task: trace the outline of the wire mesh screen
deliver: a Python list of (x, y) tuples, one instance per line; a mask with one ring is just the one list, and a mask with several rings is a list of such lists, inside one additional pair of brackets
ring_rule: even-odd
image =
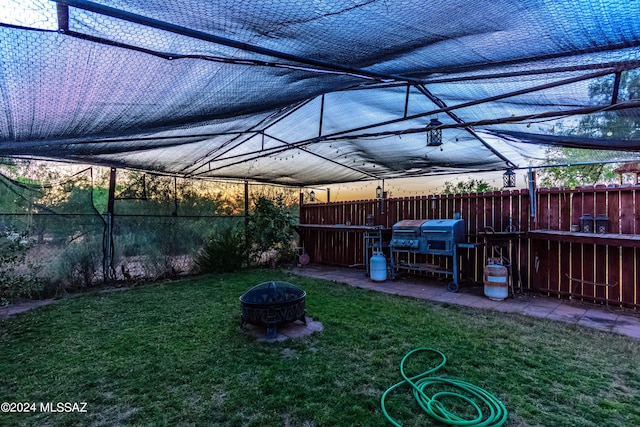
[(113, 225), (114, 256), (112, 265), (116, 279), (130, 280), (142, 278), (174, 277), (194, 270), (194, 256), (207, 238), (244, 220), (244, 189), (242, 184), (214, 183), (148, 174), (121, 172), (118, 177), (120, 191), (115, 194)]
[[(251, 206), (255, 198), (283, 196), (289, 206), (298, 202), (299, 190), (224, 182), (208, 182), (120, 170), (115, 171), (112, 182), (109, 168), (85, 167), (49, 163), (6, 160), (0, 166), (0, 268), (3, 303), (15, 298), (46, 296), (67, 291), (75, 291), (107, 282), (129, 284), (152, 279), (175, 277), (197, 271), (194, 259), (205, 241), (212, 236), (245, 223), (245, 204)], [(109, 196), (110, 185), (115, 183), (113, 194)]]
[(104, 223), (94, 204), (94, 178), (92, 169), (50, 170), (38, 165), (12, 163), (4, 166), (0, 175), (0, 252), (1, 259), (0, 268), (2, 289), (5, 302), (16, 297), (28, 297), (92, 285), (101, 277), (100, 268), (102, 262)]
[[(0, 110), (0, 154), (96, 164), (182, 176), (308, 186), (524, 167), (543, 163), (546, 145), (604, 150), (633, 151), (623, 160), (637, 160), (640, 107), (640, 8), (631, 0), (584, 0), (571, 2), (486, 0), (463, 1), (419, 0), (408, 2), (334, 0), (318, 2), (105, 0), (90, 1), (5, 0), (0, 18)], [(435, 116), (442, 124), (442, 145), (426, 145), (427, 126)]]

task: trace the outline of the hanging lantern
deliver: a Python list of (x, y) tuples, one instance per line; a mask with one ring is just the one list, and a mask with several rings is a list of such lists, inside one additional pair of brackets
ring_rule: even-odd
[(376, 199), (382, 199), (383, 195), (383, 191), (381, 186), (378, 185), (376, 189)]
[(516, 187), (516, 175), (515, 173), (512, 169), (508, 169), (503, 175), (503, 187), (507, 188), (511, 188)]
[(434, 129), (443, 124), (436, 118), (432, 118), (427, 128), (427, 132), (426, 139), (427, 137), (426, 146), (438, 146), (442, 145), (442, 129)]
[(316, 198), (314, 197), (316, 196), (314, 191), (312, 190), (309, 194), (310, 201), (313, 202), (314, 202)]

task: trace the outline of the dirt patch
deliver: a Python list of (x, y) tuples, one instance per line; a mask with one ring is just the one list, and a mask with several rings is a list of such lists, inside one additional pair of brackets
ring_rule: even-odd
[(2, 307), (0, 307), (0, 318), (8, 318), (11, 316), (30, 311), (43, 306), (49, 305), (59, 300), (55, 299), (45, 299), (47, 300), (26, 301), (13, 304)]

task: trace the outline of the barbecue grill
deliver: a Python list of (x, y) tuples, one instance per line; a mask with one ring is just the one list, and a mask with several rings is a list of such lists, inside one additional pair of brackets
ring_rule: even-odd
[[(458, 290), (459, 284), (458, 258), (457, 253), (458, 248), (474, 248), (475, 244), (465, 243), (464, 221), (458, 217), (453, 219), (413, 220), (403, 220), (393, 225), (390, 244), (392, 273), (402, 270), (413, 271), (422, 271), (452, 275), (454, 280), (448, 284), (448, 289), (454, 292)], [(409, 262), (409, 256), (402, 254), (413, 254), (447, 256), (453, 259), (453, 270), (446, 270), (438, 265), (425, 263)]]

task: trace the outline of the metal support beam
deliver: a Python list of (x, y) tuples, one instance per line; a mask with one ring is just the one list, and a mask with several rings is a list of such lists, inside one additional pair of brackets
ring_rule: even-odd
[(116, 186), (116, 181), (117, 169), (111, 166), (110, 171), (110, 176), (108, 192), (108, 197), (107, 212), (112, 215), (114, 212), (115, 190)]
[[(385, 74), (323, 61), (312, 58), (298, 56), (210, 34), (200, 31), (151, 18), (85, 0), (52, 0), (57, 3), (81, 9), (173, 33), (246, 51), (294, 62), (310, 68), (298, 67), (298, 69), (316, 72), (328, 72), (352, 76), (358, 78), (383, 81), (402, 81), (414, 84), (422, 84), (426, 82), (422, 79), (417, 79), (405, 76)], [(489, 65), (461, 67), (454, 69), (432, 69), (430, 74), (437, 75), (443, 73), (458, 73), (478, 71), (489, 66), (494, 69), (514, 64), (520, 64), (522, 59), (497, 62), (493, 62)], [(612, 51), (620, 49), (640, 46), (640, 41), (636, 40), (613, 46), (595, 46), (589, 49), (585, 49), (582, 53), (592, 53)], [(532, 63), (570, 56), (571, 52), (559, 52), (528, 58), (528, 62)]]
[(63, 32), (69, 32), (69, 10), (67, 5), (57, 4), (56, 7), (58, 27), (58, 31)]
[(617, 104), (618, 100), (619, 90), (621, 79), (621, 72), (619, 71), (615, 73), (614, 83), (612, 92), (612, 96), (611, 105)]
[(249, 264), (249, 252), (248, 248), (249, 244), (249, 218), (250, 220), (249, 213), (249, 183), (246, 179), (244, 182), (244, 240), (245, 253), (248, 255), (246, 260)]
[(103, 15), (181, 35), (230, 47), (275, 58), (291, 61), (315, 68), (308, 71), (326, 71), (371, 80), (392, 81), (396, 80), (400, 81), (415, 80), (408, 77), (389, 75), (327, 62), (311, 58), (307, 58), (254, 45), (188, 28), (103, 5), (89, 1), (79, 0), (52, 0), (58, 3)]
[[(434, 95), (423, 85), (418, 85), (417, 89), (437, 106), (444, 110), (445, 115), (446, 114), (458, 124), (465, 124), (465, 122), (448, 108), (446, 104), (440, 99)], [(507, 168), (514, 168), (518, 166), (511, 161), (495, 149), (481, 137), (477, 134), (473, 128), (469, 126), (464, 126), (464, 129), (497, 157), (505, 161)]]
[[(450, 106), (446, 106), (442, 101), (432, 95), (433, 98), (438, 100), (435, 104), (438, 108), (425, 112), (386, 121), (349, 129), (324, 135), (323, 139), (340, 139), (335, 137), (361, 131), (412, 120), (442, 113), (448, 113), (456, 110), (479, 105), (487, 103), (544, 90), (571, 84), (612, 74), (615, 70), (611, 68), (603, 70), (553, 82), (504, 93), (490, 97)], [(422, 87), (429, 93), (425, 86), (417, 86), (418, 88)], [(455, 126), (459, 128), (465, 126)]]
[[(482, 119), (471, 122), (461, 123), (448, 123), (437, 127), (444, 129), (451, 129), (480, 126), (487, 126), (499, 124), (518, 123), (522, 123), (534, 120), (543, 120), (568, 116), (589, 114), (608, 111), (615, 111), (640, 108), (640, 101), (623, 101), (614, 105), (586, 107), (566, 110), (554, 111), (548, 111), (540, 113), (517, 116), (511, 116), (492, 119)], [(331, 136), (327, 135), (323, 136), (321, 140), (326, 141), (342, 140), (364, 138), (422, 133), (425, 131), (424, 127), (392, 131), (386, 131), (348, 135)], [(293, 144), (300, 144), (305, 145), (310, 143), (310, 139)]]
[[(270, 127), (278, 123), (312, 101), (311, 99), (299, 103), (291, 107), (286, 107), (290, 110), (287, 111), (280, 117), (276, 119), (261, 130), (257, 129), (276, 114), (280, 114), (284, 109), (266, 117), (257, 124), (249, 129), (254, 133), (238, 142), (237, 141), (243, 134), (238, 135), (234, 138), (224, 143), (219, 147), (209, 152), (205, 155), (196, 160), (189, 166), (181, 171), (187, 175), (186, 170), (200, 164), (191, 171), (192, 177), (204, 174), (196, 172), (206, 164), (209, 164), (209, 171), (211, 170), (210, 163), (216, 160), (222, 156), (246, 143), (258, 133), (260, 133), (264, 139), (264, 131)], [(237, 142), (236, 144), (231, 146), (232, 142)], [(265, 150), (263, 146), (261, 150)]]
[(177, 216), (178, 214), (178, 203), (177, 184), (177, 178), (178, 177), (174, 176), (174, 211), (172, 212), (172, 216)]
[(115, 279), (115, 272), (113, 267), (114, 251), (113, 232), (115, 216), (114, 215), (115, 190), (116, 186), (116, 180), (117, 170), (113, 166), (110, 170), (110, 175), (108, 193), (107, 211), (105, 214), (105, 227), (103, 235), (103, 279), (105, 283)]
[(322, 94), (321, 97), (320, 115), (319, 117), (318, 136), (319, 137), (323, 136), (322, 135), (322, 130), (324, 114), (325, 100), (325, 94)]
[(321, 159), (354, 171), (374, 179), (378, 178), (377, 176), (368, 172), (343, 164), (332, 159), (310, 151), (304, 148), (304, 145), (308, 145), (313, 143), (313, 140), (307, 140), (302, 143), (289, 143), (273, 136), (266, 135), (271, 138), (286, 145), (284, 146), (262, 151), (256, 151), (228, 157), (227, 157), (222, 160), (227, 160), (236, 158), (240, 160), (225, 164), (216, 168), (212, 168), (207, 171), (197, 174), (191, 176), (199, 176), (206, 175), (208, 172), (215, 171), (240, 164), (250, 161), (259, 159), (265, 156), (278, 154), (293, 149), (298, 149)]
[(408, 84), (406, 90), (405, 103), (404, 107), (404, 111), (403, 118), (405, 118), (406, 119), (408, 115), (409, 99), (411, 87), (412, 86)]

